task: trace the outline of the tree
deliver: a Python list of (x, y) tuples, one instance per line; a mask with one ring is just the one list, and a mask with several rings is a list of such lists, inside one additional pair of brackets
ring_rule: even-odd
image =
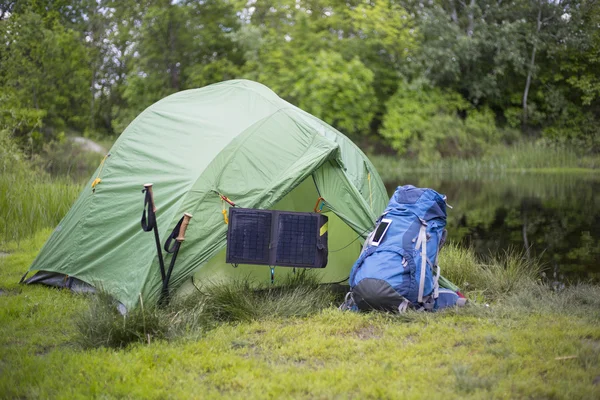
[(404, 84), (400, 86), (396, 94), (388, 101), (387, 112), (384, 117), (381, 133), (399, 154), (405, 154), (417, 158), (422, 162), (429, 162), (444, 157), (457, 157), (466, 158), (481, 155), (486, 147), (500, 138), (495, 126), (493, 113), (488, 108), (484, 107), (477, 109), (455, 92), (415, 84), (411, 85)]
[(185, 89), (215, 82), (233, 77), (236, 73), (235, 66), (243, 61), (241, 56), (236, 53), (230, 32), (236, 28), (238, 22), (233, 5), (218, 0), (208, 0), (203, 2), (185, 1), (174, 3), (162, 0), (155, 0), (143, 11), (139, 28), (133, 35), (136, 43), (130, 53), (132, 54), (126, 78), (126, 86), (123, 92), (124, 110), (113, 122), (114, 131), (121, 132), (136, 115), (152, 103), (172, 93)]
[[(87, 64), (87, 53), (77, 34), (56, 21), (49, 23), (41, 16), (30, 11), (24, 14), (13, 14), (0, 25), (0, 34), (3, 46), (1, 53), (0, 85), (3, 89), (2, 104), (1, 108), (15, 115), (30, 115), (24, 119), (17, 117), (12, 130), (15, 135), (22, 138), (21, 142), (28, 138), (31, 145), (38, 145), (42, 139), (41, 132), (49, 139), (58, 132), (69, 127), (77, 129), (85, 128), (90, 117), (85, 106), (88, 102), (90, 74)], [(24, 120), (35, 121), (23, 124)], [(34, 127), (44, 127), (38, 131)]]
[(362, 133), (367, 131), (375, 112), (376, 97), (372, 86), (374, 74), (356, 57), (347, 63), (339, 53), (322, 50), (314, 59), (308, 60), (298, 73), (291, 95), (298, 99), (298, 106), (320, 118), (349, 135)]

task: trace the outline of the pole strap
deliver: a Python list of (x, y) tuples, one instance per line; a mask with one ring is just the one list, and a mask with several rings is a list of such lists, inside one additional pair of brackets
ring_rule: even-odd
[(150, 231), (156, 227), (156, 217), (153, 208), (151, 199), (151, 195), (148, 189), (144, 188), (141, 193), (145, 193), (144, 207), (142, 214), (141, 223), (142, 229), (146, 232)]
[(184, 217), (182, 217), (176, 225), (175, 227), (169, 236), (166, 240), (164, 245), (164, 249), (167, 253), (172, 254), (174, 253), (178, 243), (176, 239), (179, 234), (180, 229), (184, 219)]

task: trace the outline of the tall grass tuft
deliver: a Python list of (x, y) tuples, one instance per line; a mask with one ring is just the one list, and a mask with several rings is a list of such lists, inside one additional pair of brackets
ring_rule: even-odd
[(489, 256), (484, 262), (482, 272), (482, 276), (485, 283), (485, 294), (493, 299), (497, 299), (505, 295), (514, 293), (524, 288), (529, 287), (539, 282), (544, 267), (538, 258), (528, 258), (522, 252), (509, 248), (496, 255)]
[(444, 276), (456, 284), (467, 294), (478, 295), (483, 295), (486, 300), (495, 300), (538, 282), (544, 265), (536, 258), (527, 258), (523, 253), (513, 249), (506, 250), (497, 255), (492, 255), (480, 261), (471, 249), (462, 247), (456, 244), (450, 243), (440, 253), (440, 265)]
[(79, 333), (79, 344), (85, 348), (107, 347), (112, 348), (121, 348), (135, 342), (148, 342), (152, 340), (165, 338), (169, 331), (168, 314), (166, 310), (162, 310), (154, 305), (148, 305), (136, 308), (125, 315), (120, 314), (117, 308), (117, 302), (107, 293), (101, 291), (91, 298), (90, 308), (76, 317), (75, 324)]
[(319, 285), (317, 277), (306, 270), (302, 271), (286, 279), (279, 285), (275, 286), (266, 284), (254, 289), (249, 280), (239, 280), (226, 284), (205, 286), (197, 295), (192, 297), (205, 304), (205, 311), (216, 321), (246, 321), (270, 317), (292, 317), (303, 316), (317, 312), (333, 304), (336, 299), (335, 295), (327, 286)]
[(445, 245), (441, 250), (439, 254), (439, 263), (442, 275), (458, 286), (464, 291), (482, 289), (485, 283), (481, 273), (481, 267), (473, 251), (468, 248), (460, 246), (458, 244), (450, 242)]
[(115, 301), (107, 293), (101, 293), (92, 299), (91, 306), (87, 312), (77, 317), (76, 323), (82, 347), (89, 348), (101, 347), (122, 348), (130, 344), (139, 342), (146, 343), (158, 339), (173, 340), (182, 337), (197, 336), (223, 322), (241, 322), (280, 317), (299, 317), (309, 315), (331, 306), (339, 300), (327, 286), (319, 285), (315, 276), (303, 271), (275, 286), (265, 285), (257, 288), (247, 278), (226, 283), (209, 285), (202, 288), (195, 294), (176, 301), (163, 309), (155, 305), (145, 304), (130, 311), (125, 315), (121, 315), (117, 310)]

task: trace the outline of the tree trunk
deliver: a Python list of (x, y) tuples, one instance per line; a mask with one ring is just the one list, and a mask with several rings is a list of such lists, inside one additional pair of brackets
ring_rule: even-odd
[(475, 0), (471, 0), (468, 9), (468, 21), (467, 36), (470, 37), (473, 35), (474, 31), (474, 18), (475, 4), (476, 6)]
[(536, 36), (534, 39), (534, 43), (532, 48), (531, 57), (528, 69), (526, 81), (522, 102), (523, 111), (523, 115), (522, 122), (524, 128), (527, 124), (528, 120), (528, 103), (527, 105), (528, 98), (533, 72), (535, 65), (535, 58), (537, 47), (537, 37), (541, 29), (541, 22), (542, 8), (540, 3), (538, 12), (537, 21)]
[(458, 20), (456, 8), (454, 0), (450, 0), (451, 14), (450, 12), (451, 20), (456, 24), (458, 24)]
[(90, 127), (92, 131), (92, 133), (95, 129), (95, 120), (94, 116), (95, 110), (95, 96), (96, 90), (95, 92), (96, 76), (96, 69), (94, 66), (92, 69), (91, 90), (90, 114)]
[(179, 79), (178, 68), (177, 63), (175, 59), (176, 35), (174, 24), (174, 17), (173, 13), (174, 11), (171, 5), (169, 14), (168, 33), (168, 60), (167, 62), (170, 74), (170, 85), (172, 89), (179, 90)]

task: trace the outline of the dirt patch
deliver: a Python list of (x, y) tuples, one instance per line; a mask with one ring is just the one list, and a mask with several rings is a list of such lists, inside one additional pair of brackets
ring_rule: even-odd
[(21, 293), (21, 290), (19, 289), (4, 289), (0, 288), (0, 296), (12, 296), (17, 295)]
[(582, 338), (582, 343), (596, 350), (600, 350), (600, 340), (595, 339), (591, 337), (587, 337), (583, 339)]
[(55, 346), (38, 346), (35, 352), (35, 355), (38, 356), (43, 356), (49, 353)]
[(356, 337), (357, 337), (362, 340), (377, 339), (381, 338), (382, 334), (381, 330), (372, 326), (369, 326), (361, 328), (355, 332)]
[(4, 252), (0, 251), (0, 258), (6, 257), (10, 255), (9, 253)]

